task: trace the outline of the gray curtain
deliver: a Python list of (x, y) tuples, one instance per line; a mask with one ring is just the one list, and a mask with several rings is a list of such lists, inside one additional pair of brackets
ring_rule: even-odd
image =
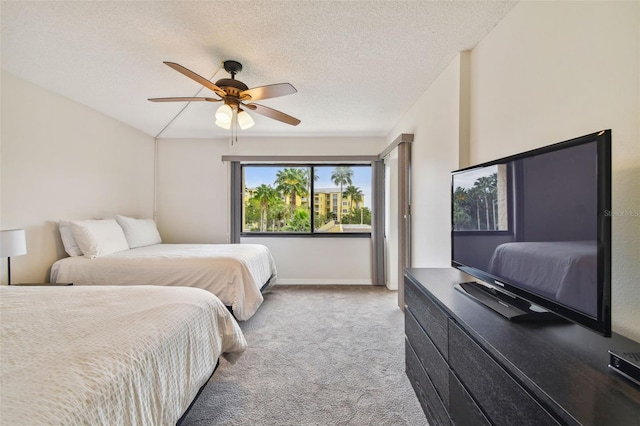
[(230, 200), (230, 231), (229, 242), (232, 244), (240, 244), (241, 220), (243, 194), (241, 168), (241, 165), (239, 161), (230, 161), (230, 181), (231, 185)]

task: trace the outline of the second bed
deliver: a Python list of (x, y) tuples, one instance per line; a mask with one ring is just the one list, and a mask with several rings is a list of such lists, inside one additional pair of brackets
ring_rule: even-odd
[(68, 283), (76, 285), (135, 285), (144, 284), (197, 287), (207, 290), (214, 294), (227, 306), (231, 308), (237, 320), (246, 320), (252, 316), (264, 300), (262, 294), (275, 280), (277, 272), (274, 260), (267, 247), (255, 244), (155, 244), (92, 258), (81, 256), (64, 258), (54, 263), (51, 270), (51, 283)]

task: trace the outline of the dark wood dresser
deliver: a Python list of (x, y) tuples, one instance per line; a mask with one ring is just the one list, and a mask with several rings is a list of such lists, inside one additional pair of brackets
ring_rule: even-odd
[(640, 387), (608, 368), (609, 349), (639, 345), (615, 333), (608, 339), (577, 325), (562, 320), (549, 322), (511, 322), (456, 290), (452, 285), (473, 280), (474, 278), (452, 268), (409, 268), (405, 274), (405, 296), (406, 372), (431, 425), (506, 425), (511, 426), (568, 424), (573, 425), (640, 425)]

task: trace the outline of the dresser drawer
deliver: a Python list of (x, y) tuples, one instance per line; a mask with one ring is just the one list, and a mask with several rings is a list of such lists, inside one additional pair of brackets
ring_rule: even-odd
[(440, 425), (451, 425), (447, 410), (438, 395), (433, 384), (422, 367), (422, 366), (409, 342), (405, 340), (405, 353), (406, 373), (426, 416), (431, 426)]
[(447, 339), (448, 317), (445, 312), (438, 307), (432, 300), (416, 287), (416, 285), (409, 279), (405, 277), (405, 302), (417, 320), (443, 356), (446, 361), (448, 358), (448, 344)]
[(449, 335), (450, 353), (449, 362), (451, 368), (468, 390), (472, 397), (482, 408), (492, 424), (510, 426), (514, 425), (523, 426), (558, 425), (557, 421), (528, 393), (492, 358), (462, 330), (451, 320), (449, 327)]
[(453, 424), (463, 426), (468, 425), (488, 426), (492, 425), (458, 379), (453, 372), (449, 371), (450, 405), (450, 409), (449, 413)]
[(415, 352), (422, 366), (434, 385), (441, 399), (447, 408), (449, 407), (449, 369), (448, 365), (431, 340), (426, 334), (415, 318), (410, 309), (405, 310), (405, 333), (408, 340)]

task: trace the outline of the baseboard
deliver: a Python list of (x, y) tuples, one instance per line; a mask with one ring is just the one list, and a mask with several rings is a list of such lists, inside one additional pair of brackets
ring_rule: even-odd
[(275, 285), (373, 285), (372, 280), (362, 279), (284, 279), (278, 278)]

